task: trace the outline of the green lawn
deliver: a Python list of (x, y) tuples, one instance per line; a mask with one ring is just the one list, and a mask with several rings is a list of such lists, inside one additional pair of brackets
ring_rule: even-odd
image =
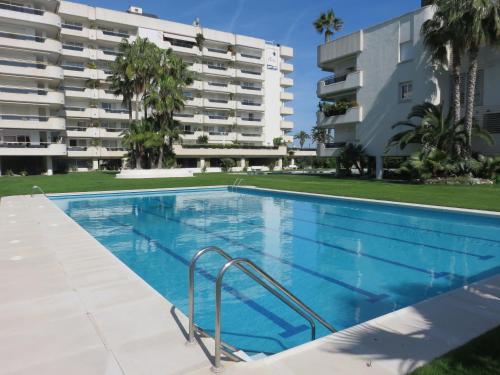
[(232, 184), (237, 177), (244, 177), (244, 184), (268, 188), (347, 196), (386, 200), (487, 210), (500, 211), (500, 185), (478, 186), (421, 185), (391, 182), (372, 181), (351, 179), (339, 179), (329, 176), (260, 175), (254, 176), (227, 174), (201, 174), (191, 178), (128, 180), (116, 180), (113, 173), (96, 172), (88, 173), (72, 173), (65, 175), (17, 177), (0, 177), (0, 196), (26, 194), (30, 194), (32, 185), (37, 185), (43, 188), (46, 193), (67, 192), (74, 192), (134, 189), (161, 188)]
[(413, 372), (412, 375), (442, 375), (446, 374), (455, 375), (487, 375), (500, 374), (500, 327), (497, 328), (487, 333), (459, 348), (435, 360), (423, 367)]

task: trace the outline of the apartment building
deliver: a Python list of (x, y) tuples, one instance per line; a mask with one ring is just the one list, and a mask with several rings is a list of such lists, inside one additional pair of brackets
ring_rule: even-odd
[[(123, 12), (63, 1), (49, 0), (0, 2), (0, 171), (27, 170), (51, 174), (55, 170), (67, 168), (81, 170), (96, 169), (101, 165), (118, 168), (127, 152), (121, 143), (121, 135), (128, 127), (129, 115), (120, 98), (113, 95), (107, 81), (112, 63), (118, 54), (118, 46), (123, 37), (132, 41), (138, 37), (147, 38), (162, 48), (170, 48), (184, 60), (195, 74), (196, 80), (186, 91), (186, 108), (175, 116), (182, 124), (182, 143), (175, 146), (178, 165), (188, 167), (218, 167), (221, 158), (230, 157), (237, 160), (240, 165), (268, 165), (271, 161), (278, 164), (286, 154), (286, 147), (273, 147), (273, 139), (281, 137), (285, 143), (294, 141), (289, 134), (294, 124), (286, 118), (294, 113), (291, 106), (293, 79), (288, 76), (294, 70), (289, 61), (293, 56), (293, 49), (259, 39), (205, 28), (197, 24), (189, 25), (162, 20), (135, 7)], [(208, 146), (197, 145), (199, 136), (208, 136)], [(232, 145), (231, 148), (216, 148), (218, 145)], [(202, 35), (203, 43), (197, 41)]]
[[(450, 96), (450, 81), (448, 72), (431, 64), (420, 31), (423, 23), (433, 17), (434, 7), (426, 5), (420, 9), (385, 22), (350, 34), (319, 46), (318, 51), (318, 66), (330, 75), (317, 83), (317, 95), (321, 101), (332, 103), (343, 101), (350, 103), (347, 107), (327, 116), (320, 110), (317, 114), (317, 125), (328, 129), (332, 139), (329, 143), (318, 145), (318, 156), (338, 156), (343, 146), (349, 143), (361, 144), (370, 156), (375, 157), (377, 178), (382, 178), (383, 160), (384, 156), (407, 156), (415, 150), (410, 147), (402, 151), (398, 147), (388, 151), (386, 147), (388, 141), (396, 131), (391, 128), (396, 122), (405, 119), (413, 106), (427, 101), (436, 104), (443, 103), (445, 108), (449, 108)], [(476, 90), (476, 121), (490, 132), (496, 141), (496, 146), (490, 148), (476, 139), (473, 143), (474, 148), (486, 154), (500, 154), (500, 96), (498, 90), (500, 71), (500, 51), (489, 48), (482, 48), (480, 56), (478, 82)], [(465, 70), (461, 81), (464, 85), (467, 79)]]

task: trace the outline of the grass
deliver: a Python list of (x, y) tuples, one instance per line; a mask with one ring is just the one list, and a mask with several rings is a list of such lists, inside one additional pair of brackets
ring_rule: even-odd
[(464, 186), (438, 185), (422, 185), (384, 181), (359, 180), (355, 179), (338, 179), (328, 176), (268, 175), (246, 176), (220, 173), (216, 174), (199, 174), (192, 178), (153, 179), (123, 180), (116, 179), (114, 173), (104, 172), (90, 172), (50, 176), (0, 177), (0, 196), (30, 194), (32, 185), (38, 185), (47, 193), (76, 192), (135, 189), (162, 188), (232, 184), (237, 177), (244, 177), (244, 184), (267, 188), (364, 198), (456, 207), (496, 211), (500, 211), (500, 185)]
[(442, 357), (435, 360), (413, 372), (412, 375), (442, 375), (446, 374), (461, 375), (487, 375), (500, 374), (500, 326), (491, 331), (471, 341), (465, 345), (448, 353)]

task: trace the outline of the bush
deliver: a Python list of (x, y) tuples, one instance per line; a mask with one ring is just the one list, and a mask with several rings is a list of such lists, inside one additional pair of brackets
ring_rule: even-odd
[(336, 116), (345, 114), (350, 108), (357, 107), (358, 103), (355, 101), (341, 100), (334, 103), (321, 102), (319, 105), (320, 110), (323, 112), (326, 117)]
[(22, 176), (28, 176), (28, 172), (25, 170), (21, 170), (19, 174)]
[(230, 158), (225, 158), (221, 159), (221, 168), (223, 172), (228, 172), (231, 168), (235, 167), (236, 164), (234, 160)]
[(197, 143), (201, 145), (201, 144), (204, 145), (208, 144), (208, 136), (204, 135), (202, 135), (197, 138)]

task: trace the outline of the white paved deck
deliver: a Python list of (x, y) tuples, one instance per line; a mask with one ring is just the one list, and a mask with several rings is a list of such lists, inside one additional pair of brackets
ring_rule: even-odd
[[(205, 347), (185, 345), (186, 318), (169, 303), (45, 197), (15, 196), (0, 200), (0, 374), (210, 374), (210, 355), (213, 351), (211, 340), (203, 340)], [(381, 317), (369, 322), (259, 361), (226, 365), (225, 374), (403, 374), (500, 324), (500, 275)]]

